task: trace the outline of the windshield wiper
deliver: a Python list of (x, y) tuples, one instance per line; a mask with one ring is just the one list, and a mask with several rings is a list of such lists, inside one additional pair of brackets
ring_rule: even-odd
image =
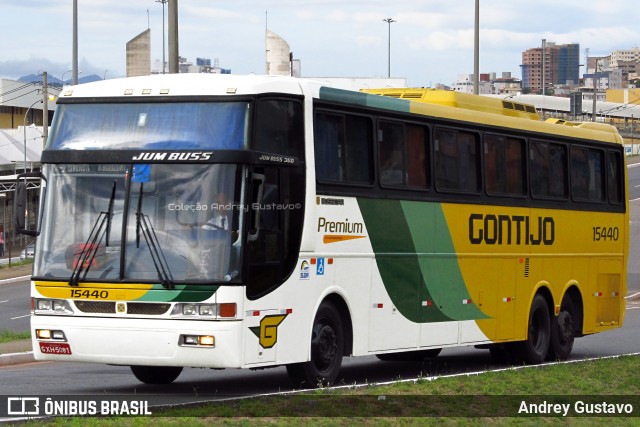
[(142, 234), (149, 249), (153, 264), (157, 272), (159, 280), (163, 286), (169, 289), (174, 289), (174, 281), (168, 263), (160, 245), (154, 229), (147, 215), (143, 214), (142, 209), (143, 183), (140, 183), (140, 187), (138, 203), (136, 214), (136, 247), (140, 248), (140, 234)]
[(77, 286), (80, 280), (84, 280), (94, 260), (99, 248), (101, 240), (105, 237), (105, 246), (109, 246), (109, 235), (110, 235), (116, 189), (116, 181), (114, 181), (112, 188), (107, 211), (101, 211), (94, 224), (87, 240), (83, 246), (81, 251), (78, 255), (77, 260), (69, 280), (69, 286)]

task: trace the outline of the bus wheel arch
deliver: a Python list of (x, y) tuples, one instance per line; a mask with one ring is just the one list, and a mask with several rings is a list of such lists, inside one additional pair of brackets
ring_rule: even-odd
[(286, 365), (288, 376), (296, 386), (313, 387), (322, 386), (335, 383), (339, 375), (343, 356), (350, 353), (352, 337), (350, 317), (346, 311), (346, 304), (341, 297), (331, 295), (323, 300), (316, 313), (312, 328), (310, 340), (310, 361)]
[(551, 330), (551, 339), (549, 351), (549, 359), (554, 360), (566, 360), (572, 351), (575, 338), (581, 334), (583, 317), (583, 308), (581, 294), (575, 285), (568, 288), (562, 299), (558, 316), (552, 315)]

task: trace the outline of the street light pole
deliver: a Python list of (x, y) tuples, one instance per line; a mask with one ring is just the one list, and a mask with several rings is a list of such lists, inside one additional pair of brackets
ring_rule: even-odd
[(73, 36), (72, 59), (72, 84), (77, 86), (78, 82), (78, 7), (77, 0), (73, 0)]
[(390, 35), (391, 23), (398, 22), (391, 18), (387, 18), (382, 20), (383, 22), (387, 22), (388, 24), (388, 78), (390, 78), (390, 52), (391, 48), (390, 41)]
[(179, 74), (179, 41), (178, 34), (179, 36), (178, 25), (178, 0), (168, 0), (168, 40), (169, 62), (169, 74)]
[(165, 63), (166, 65), (165, 53), (166, 49), (165, 44), (165, 4), (169, 1), (167, 0), (154, 0), (157, 2), (162, 4), (163, 16), (162, 27), (163, 25), (162, 34), (163, 49), (162, 70), (162, 74), (165, 74)]

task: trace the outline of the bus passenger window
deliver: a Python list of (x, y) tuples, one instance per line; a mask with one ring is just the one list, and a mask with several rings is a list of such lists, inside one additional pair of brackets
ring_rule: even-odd
[(605, 197), (603, 181), (603, 154), (600, 150), (596, 150), (578, 147), (572, 147), (571, 152), (571, 185), (572, 197), (576, 200), (602, 202)]
[(371, 152), (372, 142), (371, 120), (363, 117), (346, 115), (346, 140), (344, 141), (345, 153), (345, 159), (346, 181), (351, 183), (368, 184), (372, 182)]
[(370, 184), (372, 180), (371, 153), (372, 139), (372, 131), (371, 120), (366, 117), (318, 112), (315, 117), (314, 129), (315, 139), (314, 143), (315, 151), (316, 176), (319, 181), (357, 184)]
[(427, 138), (428, 132), (426, 128), (422, 126), (411, 125), (407, 125), (406, 129), (407, 143), (406, 147), (407, 171), (407, 185), (411, 187), (419, 187), (426, 188), (430, 185), (427, 172), (428, 158), (428, 142)]
[(564, 145), (542, 142), (532, 142), (530, 147), (530, 170), (531, 192), (534, 197), (567, 198), (567, 181), (566, 148)]
[(487, 134), (484, 139), (485, 179), (486, 190), (488, 194), (509, 195), (520, 196), (524, 194), (524, 169), (523, 165), (524, 141), (519, 139), (506, 137), (497, 135)]
[(444, 129), (437, 129), (434, 142), (436, 177), (436, 186), (438, 190), (477, 193), (479, 189), (478, 168), (478, 140), (477, 135), (471, 133)]
[(622, 179), (623, 173), (623, 164), (620, 153), (611, 151), (608, 153), (607, 170), (607, 178), (608, 196), (610, 204), (623, 204), (623, 189), (624, 187)]
[(396, 123), (381, 122), (379, 130), (379, 142), (378, 140), (379, 155), (380, 181), (382, 185), (397, 186), (405, 184), (405, 174), (404, 159), (405, 155), (404, 142), (404, 126)]
[(329, 181), (338, 182), (343, 180), (342, 149), (344, 130), (342, 116), (320, 113), (316, 114), (315, 129), (315, 159), (317, 179), (321, 181)]

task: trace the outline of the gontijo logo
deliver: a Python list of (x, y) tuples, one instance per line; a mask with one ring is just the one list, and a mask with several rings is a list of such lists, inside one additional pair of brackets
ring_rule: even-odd
[(343, 221), (332, 221), (328, 220), (324, 217), (319, 217), (317, 229), (318, 233), (325, 233), (323, 236), (323, 243), (327, 244), (356, 239), (365, 238), (364, 231), (364, 224), (360, 222), (350, 222), (348, 218)]

